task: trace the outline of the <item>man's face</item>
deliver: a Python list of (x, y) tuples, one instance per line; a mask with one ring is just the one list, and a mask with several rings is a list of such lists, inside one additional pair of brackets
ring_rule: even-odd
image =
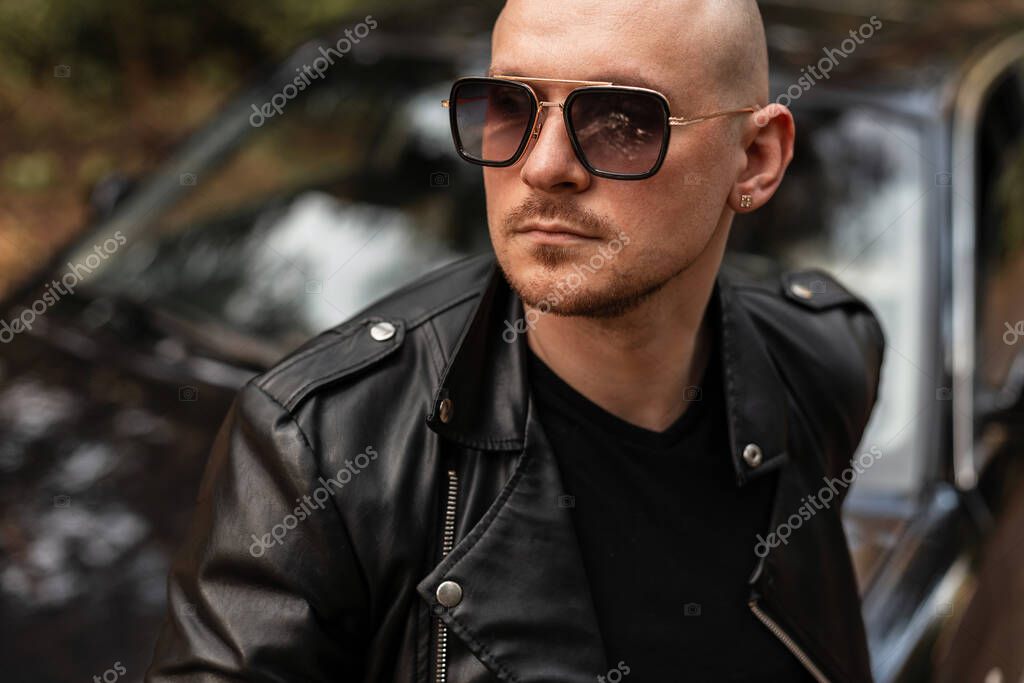
[[(666, 157), (659, 172), (646, 180), (626, 181), (592, 177), (576, 158), (559, 108), (545, 108), (539, 136), (531, 141), (523, 158), (509, 168), (483, 168), (490, 233), (499, 264), (515, 290), (528, 305), (535, 306), (545, 299), (552, 312), (568, 315), (605, 316), (622, 313), (683, 271), (700, 256), (719, 227), (727, 231), (726, 202), (745, 160), (737, 121), (726, 116), (689, 127), (673, 127)], [(687, 21), (680, 21), (678, 2), (644, 9), (596, 0), (566, 3), (520, 0), (509, 2), (493, 30), (492, 72), (532, 77), (603, 81), (651, 87), (667, 96), (673, 116), (694, 116), (752, 103), (734, 102), (703, 66), (708, 60)], [(530, 82), (540, 99), (561, 102), (575, 85)], [(529, 230), (532, 222), (550, 228), (559, 224), (583, 236)]]

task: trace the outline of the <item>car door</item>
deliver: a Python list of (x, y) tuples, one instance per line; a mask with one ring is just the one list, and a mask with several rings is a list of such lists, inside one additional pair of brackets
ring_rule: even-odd
[(970, 98), (961, 110), (975, 114), (974, 128), (962, 142), (970, 153), (960, 157), (974, 175), (959, 201), (964, 216), (972, 217), (974, 224), (960, 226), (971, 235), (972, 272), (961, 278), (964, 320), (969, 323), (970, 345), (959, 354), (964, 369), (970, 371), (961, 412), (956, 455), (956, 474), (961, 481), (975, 481), (982, 502), (977, 513), (986, 537), (978, 550), (975, 576), (937, 642), (934, 681), (981, 681), (985, 683), (1017, 683), (1024, 680), (1024, 572), (1020, 558), (1024, 547), (1024, 252), (1024, 62), (1024, 35), (1000, 43), (970, 74), (978, 85), (973, 113)]

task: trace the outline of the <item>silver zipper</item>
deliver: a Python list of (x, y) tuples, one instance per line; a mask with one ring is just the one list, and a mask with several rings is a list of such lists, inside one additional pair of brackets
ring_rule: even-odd
[(756, 601), (752, 601), (748, 604), (755, 616), (773, 633), (813, 676), (818, 683), (830, 683), (829, 679), (820, 671), (789, 635), (782, 630), (778, 625), (759, 608)]
[[(448, 484), (447, 497), (444, 516), (441, 559), (445, 558), (454, 547), (457, 495), (458, 489), (458, 475), (454, 469), (447, 470)], [(436, 644), (435, 683), (446, 683), (447, 677), (447, 650), (448, 630), (441, 617), (436, 617)]]

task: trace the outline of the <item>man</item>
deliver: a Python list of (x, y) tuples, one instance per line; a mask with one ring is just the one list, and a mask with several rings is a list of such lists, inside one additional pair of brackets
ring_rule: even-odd
[[(767, 285), (719, 271), (733, 217), (768, 203), (791, 160), (795, 128), (789, 110), (768, 102), (767, 61), (762, 23), (754, 0), (678, 0), (627, 5), (609, 0), (509, 0), (494, 27), (490, 76), (457, 81), (447, 102), (459, 154), (484, 168), (489, 228), (496, 256), (462, 261), (399, 291), (314, 340), (242, 389), (215, 444), (198, 500), (196, 523), (171, 575), (169, 617), (148, 681), (704, 681), (871, 681), (854, 574), (839, 517), (847, 470), (875, 400), (883, 347), (882, 331), (867, 307), (824, 273), (791, 273)], [(835, 496), (810, 503), (808, 496), (828, 485)]]

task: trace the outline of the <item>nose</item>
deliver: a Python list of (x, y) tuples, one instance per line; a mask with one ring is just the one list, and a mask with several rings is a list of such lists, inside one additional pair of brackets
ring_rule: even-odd
[[(565, 126), (562, 103), (541, 101), (540, 108), (534, 128), (531, 134), (530, 146), (525, 152), (525, 160), (521, 169), (521, 180), (532, 188), (548, 192), (578, 192), (588, 188), (592, 177), (580, 162), (572, 146), (568, 131)], [(549, 132), (542, 134), (545, 121), (549, 115), (548, 109), (557, 107), (557, 111), (550, 111), (557, 123), (547, 127)]]

